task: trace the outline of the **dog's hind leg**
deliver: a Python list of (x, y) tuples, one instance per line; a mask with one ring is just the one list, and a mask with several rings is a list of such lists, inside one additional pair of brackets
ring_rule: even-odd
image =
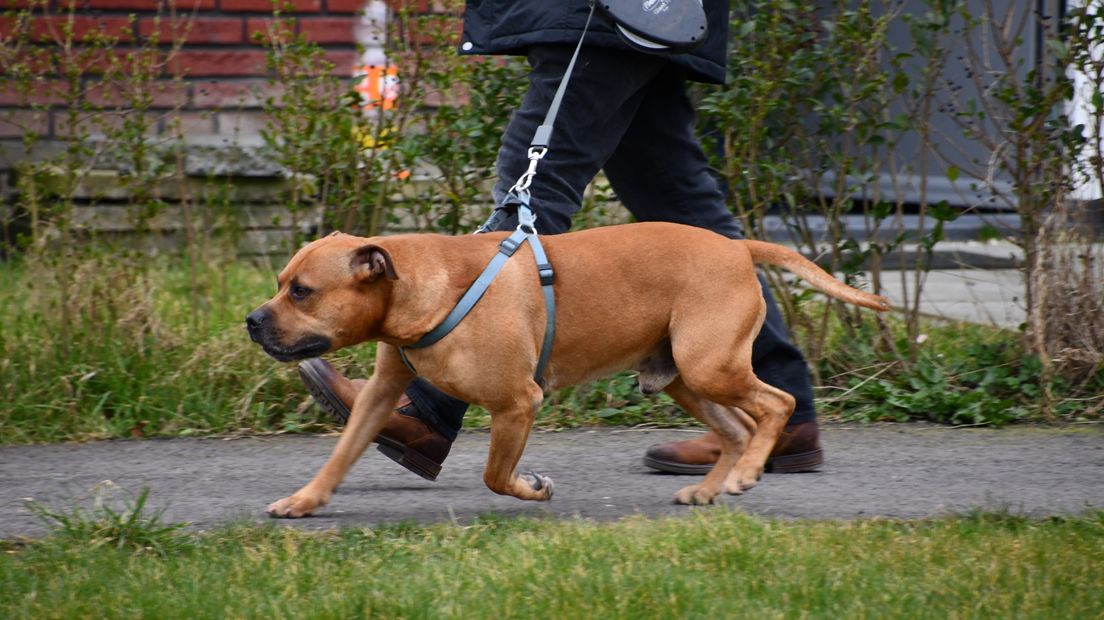
[(784, 428), (795, 407), (795, 400), (791, 395), (758, 379), (751, 371), (749, 365), (735, 364), (726, 368), (720, 367), (709, 380), (700, 384), (688, 382), (699, 394), (715, 402), (739, 409), (754, 421), (755, 431), (724, 485), (726, 492), (736, 494), (755, 486), (762, 474), (768, 457)]
[(679, 490), (675, 496), (675, 502), (682, 504), (711, 504), (719, 493), (726, 489), (725, 484), (748, 445), (756, 424), (746, 415), (737, 409), (721, 405), (706, 399), (693, 391), (680, 379), (676, 379), (666, 387), (666, 392), (690, 414), (705, 424), (716, 433), (721, 442), (721, 454), (716, 463), (701, 483), (687, 486)]
[(543, 392), (537, 384), (531, 381), (524, 392), (511, 399), (504, 399), (500, 402), (485, 404), (492, 414), (490, 448), (484, 472), (484, 481), (487, 487), (496, 493), (513, 496), (525, 500), (548, 501), (553, 495), (552, 480), (546, 476), (532, 472), (519, 473), (515, 471), (523, 452), (539, 406), (543, 398)]
[[(680, 338), (672, 337), (673, 354), (683, 381), (700, 396), (716, 403), (741, 409), (755, 421), (756, 429), (746, 449), (739, 458), (725, 486), (727, 493), (738, 493), (754, 486), (762, 474), (766, 461), (794, 408), (795, 402), (791, 395), (758, 379), (752, 369), (752, 344), (763, 319), (764, 306), (760, 299), (757, 313), (730, 311), (731, 332), (700, 333), (690, 330), (682, 330)], [(724, 324), (719, 318), (713, 324)]]
[(307, 516), (326, 503), (349, 470), (386, 423), (391, 411), (414, 376), (402, 363), (393, 347), (380, 343), (375, 372), (355, 399), (349, 420), (329, 459), (311, 481), (292, 495), (272, 503), (265, 511), (272, 517), (296, 518)]
[(756, 378), (753, 387), (734, 401), (735, 405), (748, 413), (757, 422), (758, 430), (753, 436), (748, 448), (740, 458), (726, 483), (726, 492), (737, 493), (755, 486), (762, 474), (767, 460), (795, 407), (795, 399), (789, 394)]

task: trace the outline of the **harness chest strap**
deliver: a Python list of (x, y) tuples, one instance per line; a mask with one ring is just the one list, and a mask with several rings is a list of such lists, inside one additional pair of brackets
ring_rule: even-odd
[(470, 312), (483, 296), (501, 269), (523, 243), (528, 241), (534, 254), (546, 307), (546, 328), (534, 379), (539, 384), (549, 360), (555, 329), (554, 271), (532, 226), (523, 224), (499, 244), (497, 252), (481, 273), (463, 295), (452, 310), (440, 324), (413, 344), (397, 348), (403, 363), (417, 376), (417, 371), (407, 357), (405, 349), (421, 349), (432, 345), (448, 335)]

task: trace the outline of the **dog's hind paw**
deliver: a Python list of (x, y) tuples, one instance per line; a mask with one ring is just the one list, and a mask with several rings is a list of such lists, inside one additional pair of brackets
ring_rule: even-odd
[(534, 472), (530, 471), (519, 474), (518, 478), (528, 485), (534, 491), (538, 493), (543, 492), (544, 497), (542, 499), (546, 501), (552, 498), (554, 487), (552, 479), (550, 477)]
[(729, 494), (737, 495), (749, 490), (757, 485), (762, 475), (762, 468), (757, 469), (743, 470), (735, 470), (730, 473), (726, 479), (724, 491)]

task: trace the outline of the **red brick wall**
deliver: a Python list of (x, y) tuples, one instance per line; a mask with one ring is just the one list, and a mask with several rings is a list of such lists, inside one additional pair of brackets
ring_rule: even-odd
[[(153, 98), (153, 111), (163, 117), (173, 114), (183, 119), (187, 134), (224, 134), (236, 131), (245, 136), (262, 126), (259, 109), (265, 97), (279, 94), (278, 87), (269, 83), (270, 73), (266, 66), (266, 49), (259, 37), (276, 23), (271, 0), (176, 0), (175, 12), (162, 0), (79, 0), (73, 18), (73, 33), (78, 40), (90, 33), (102, 33), (117, 40), (113, 53), (120, 59), (156, 34), (164, 61)], [(48, 56), (51, 46), (57, 46), (67, 15), (68, 0), (51, 0), (45, 13), (37, 7), (27, 29), (30, 45), (24, 56), (34, 60), (40, 75), (29, 100), (39, 109), (19, 109), (26, 98), (14, 92), (7, 67), (0, 66), (0, 138), (14, 138), (28, 129), (47, 136), (60, 136), (66, 113), (64, 68)], [(325, 60), (333, 64), (338, 75), (351, 76), (358, 57), (354, 28), (364, 0), (284, 0), (283, 6), (293, 7), (282, 16), (294, 18), (294, 32), (323, 47)], [(101, 54), (83, 61), (82, 99), (98, 105), (111, 104), (111, 88), (97, 88), (98, 75), (109, 61)], [(391, 0), (390, 5), (414, 13), (436, 13), (449, 21), (448, 29), (457, 31), (458, 18), (442, 16), (442, 3), (425, 0)], [(17, 25), (10, 11), (0, 19), (0, 39), (15, 36)], [(27, 6), (27, 0), (2, 0), (5, 6)], [(172, 55), (172, 40), (183, 41), (182, 47)]]

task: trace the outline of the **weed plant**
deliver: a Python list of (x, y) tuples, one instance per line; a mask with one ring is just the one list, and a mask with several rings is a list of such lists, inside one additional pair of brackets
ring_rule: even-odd
[[(833, 330), (830, 347), (835, 352), (820, 359), (820, 375), (826, 379), (817, 390), (822, 414), (866, 422), (925, 420), (956, 425), (1002, 425), (1019, 421), (1096, 420), (1104, 409), (1104, 370), (1073, 384), (1044, 373), (1039, 358), (1022, 353), (1017, 333), (985, 326), (959, 323), (923, 322), (920, 345), (912, 361), (908, 361), (905, 329), (894, 329), (899, 336), (894, 343), (899, 355), (885, 355), (875, 343), (877, 333), (872, 325), (861, 326), (855, 331)], [(1049, 394), (1051, 406), (1042, 406), (1044, 392)]]
[(109, 483), (104, 483), (97, 489), (92, 508), (78, 508), (66, 510), (57, 509), (32, 501), (27, 503), (28, 509), (50, 527), (55, 538), (64, 545), (78, 546), (85, 549), (108, 548), (139, 554), (151, 553), (165, 558), (171, 553), (178, 553), (192, 544), (193, 539), (182, 531), (186, 524), (168, 522), (163, 519), (164, 509), (150, 510), (147, 505), (150, 491), (145, 487), (135, 498), (124, 498), (121, 506), (116, 506), (115, 492), (121, 491)]

